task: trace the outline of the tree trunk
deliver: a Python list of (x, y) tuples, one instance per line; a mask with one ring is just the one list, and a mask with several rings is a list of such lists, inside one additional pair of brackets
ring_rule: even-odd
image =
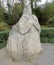
[(35, 10), (36, 8), (36, 1), (35, 3)]
[(8, 12), (10, 14), (12, 14), (12, 8), (10, 3), (12, 3), (8, 0), (7, 0)]
[(24, 4), (24, 0), (21, 0), (22, 4), (22, 14), (23, 12)]
[(33, 0), (31, 0), (31, 6), (33, 12)]

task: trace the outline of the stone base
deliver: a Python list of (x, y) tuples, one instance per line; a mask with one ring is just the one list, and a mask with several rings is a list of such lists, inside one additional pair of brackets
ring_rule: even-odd
[(17, 62), (11, 59), (7, 53), (6, 50), (6, 48), (1, 49), (0, 52), (0, 65), (54, 65), (54, 45), (48, 44), (42, 44), (42, 46), (44, 50), (43, 52), (38, 58), (34, 59), (30, 59), (23, 61), (17, 61)]

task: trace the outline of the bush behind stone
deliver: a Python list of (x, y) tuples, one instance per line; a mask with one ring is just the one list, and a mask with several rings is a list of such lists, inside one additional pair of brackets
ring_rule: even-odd
[[(40, 36), (41, 42), (42, 43), (54, 43), (54, 28), (52, 29), (49, 28), (49, 29), (42, 28), (41, 31), (41, 36), (40, 34), (41, 38)], [(0, 34), (0, 49), (6, 46), (8, 37), (9, 35), (10, 30), (6, 30), (8, 31), (1, 31)]]

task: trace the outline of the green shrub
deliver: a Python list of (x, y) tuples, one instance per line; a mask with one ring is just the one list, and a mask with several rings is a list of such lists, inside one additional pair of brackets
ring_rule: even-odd
[(47, 23), (47, 26), (52, 27), (54, 27), (54, 17), (53, 17), (49, 19)]
[(0, 49), (6, 46), (9, 33), (9, 31), (1, 31), (0, 34)]
[(12, 25), (16, 24), (19, 20), (22, 14), (22, 5), (17, 3), (16, 2), (12, 8), (12, 14), (5, 13), (4, 15), (4, 19), (8, 25)]
[(1, 5), (0, 7), (0, 22), (4, 20), (4, 16), (3, 16), (5, 12), (5, 10)]
[(54, 28), (42, 28), (41, 33), (40, 37), (41, 35), (41, 42), (44, 43), (54, 43)]
[(54, 28), (42, 28), (41, 31), (41, 37), (51, 37), (49, 36), (54, 37)]
[(40, 37), (41, 43), (48, 43), (49, 42), (48, 37)]
[(49, 43), (54, 43), (54, 37), (50, 37), (52, 38), (49, 38), (49, 41), (48, 39)]
[[(41, 38), (41, 43), (54, 43), (54, 29), (50, 29), (46, 28), (48, 29), (42, 28), (41, 33), (40, 37), (41, 35), (40, 40)], [(8, 37), (9, 35), (10, 30), (6, 31), (4, 31), (0, 32), (0, 49), (6, 46)]]
[(49, 19), (53, 17), (54, 17), (54, 2), (49, 3), (51, 4), (47, 4), (46, 8), (45, 6), (45, 11), (48, 15)]
[(38, 18), (39, 22), (41, 25), (45, 25), (48, 20), (48, 16), (44, 9), (43, 9), (39, 7), (33, 9), (33, 14), (35, 14)]
[(0, 23), (0, 31), (10, 30), (8, 29), (10, 29), (9, 25), (3, 22), (4, 23)]

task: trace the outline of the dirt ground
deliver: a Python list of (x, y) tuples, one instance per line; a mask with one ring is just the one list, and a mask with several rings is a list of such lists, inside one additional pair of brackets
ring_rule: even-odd
[(42, 54), (37, 58), (33, 60), (21, 61), (16, 62), (11, 60), (11, 59), (8, 55), (6, 51), (6, 48), (1, 49), (0, 52), (0, 65), (54, 65), (54, 44), (44, 43), (43, 45), (42, 43), (43, 50)]

